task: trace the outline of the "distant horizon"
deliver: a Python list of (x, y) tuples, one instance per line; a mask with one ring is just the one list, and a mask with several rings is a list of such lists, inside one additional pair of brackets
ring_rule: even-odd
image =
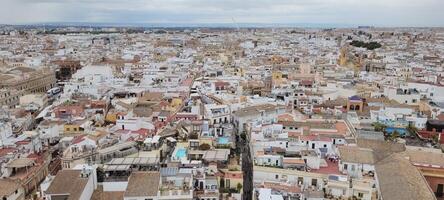
[(151, 24), (228, 24), (232, 23), (245, 24), (305, 24), (338, 25), (346, 27), (364, 25), (378, 27), (444, 27), (444, 13), (442, 9), (444, 5), (444, 0), (312, 0), (183, 0), (3, 0), (0, 9), (0, 24), (21, 25), (47, 23), (84, 23)]
[(192, 23), (156, 22), (151, 23), (115, 22), (38, 22), (34, 23), (26, 23), (4, 24), (0, 24), (0, 25), (5, 26), (54, 26), (77, 27), (91, 26), (95, 27), (124, 28), (122, 27), (141, 28), (187, 28), (253, 28), (359, 28), (363, 27), (380, 28), (444, 28), (444, 26), (389, 26), (358, 24), (332, 23), (231, 23), (227, 22), (217, 23)]

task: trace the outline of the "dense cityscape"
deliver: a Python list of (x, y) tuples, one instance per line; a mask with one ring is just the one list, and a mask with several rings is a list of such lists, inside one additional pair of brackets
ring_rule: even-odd
[(320, 200), (324, 199), (371, 200), (421, 200), (444, 199), (444, 94), (444, 28), (381, 28), (370, 26), (350, 28), (240, 27), (199, 27), (187, 28), (37, 25), (31, 26), (4, 26), (0, 26), (0, 199), (5, 200), (90, 200), (229, 200)]

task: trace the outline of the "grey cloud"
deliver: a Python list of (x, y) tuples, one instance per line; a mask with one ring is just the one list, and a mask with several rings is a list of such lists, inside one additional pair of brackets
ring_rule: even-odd
[(238, 22), (253, 23), (304, 23), (369, 24), (389, 26), (444, 26), (444, 13), (438, 9), (444, 7), (444, 1), (440, 0), (310, 0), (3, 0), (3, 5), (0, 9), (0, 23), (23, 23), (60, 21), (81, 22), (117, 22), (142, 23), (146, 22), (179, 23), (230, 23), (233, 16)]

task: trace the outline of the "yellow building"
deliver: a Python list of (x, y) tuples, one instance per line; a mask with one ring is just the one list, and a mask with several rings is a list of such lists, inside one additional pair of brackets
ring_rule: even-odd
[(280, 85), (283, 81), (283, 75), (281, 71), (273, 71), (272, 74), (272, 81), (273, 85)]
[(80, 127), (80, 124), (76, 123), (67, 123), (69, 124), (65, 124), (63, 128), (64, 128), (64, 135), (75, 135), (83, 133), (83, 128)]
[(273, 71), (272, 75), (273, 81), (278, 81), (282, 80), (282, 72), (278, 71)]
[(348, 61), (347, 60), (347, 49), (346, 47), (342, 47), (340, 50), (339, 61), (339, 65), (342, 66), (346, 66)]
[(234, 71), (234, 76), (237, 76), (244, 77), (244, 75), (245, 73), (243, 68), (236, 68)]
[(117, 119), (117, 114), (115, 113), (107, 113), (105, 120), (108, 122), (115, 123)]
[(170, 106), (175, 110), (181, 106), (183, 102), (181, 98), (173, 98), (171, 103)]
[[(232, 171), (227, 169), (223, 169), (219, 170), (223, 173), (223, 175), (218, 177), (218, 183), (222, 185), (219, 185), (220, 188), (233, 189), (240, 189), (237, 187), (242, 186), (243, 188), (243, 171), (237, 170)], [(242, 192), (242, 188), (241, 190), (238, 192)]]
[(170, 112), (176, 112), (181, 106), (183, 102), (181, 98), (179, 97), (174, 97), (176, 98), (169, 99), (167, 103), (162, 106), (162, 109), (166, 110)]

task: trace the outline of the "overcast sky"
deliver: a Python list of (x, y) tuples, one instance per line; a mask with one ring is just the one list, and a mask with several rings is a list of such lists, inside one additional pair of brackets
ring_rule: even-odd
[(234, 18), (237, 23), (293, 23), (300, 24), (305, 23), (328, 24), (369, 25), (382, 26), (444, 26), (444, 0), (0, 0), (0, 24), (16, 24), (62, 22), (124, 23), (179, 23), (183, 24), (210, 23), (232, 23)]

